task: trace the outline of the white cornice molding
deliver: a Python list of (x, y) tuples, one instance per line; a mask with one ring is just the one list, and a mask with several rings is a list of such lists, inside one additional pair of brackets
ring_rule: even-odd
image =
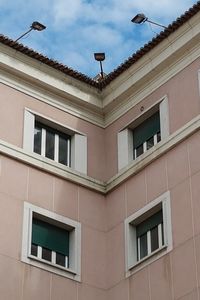
[(78, 172), (77, 172), (66, 166), (64, 166), (46, 158), (41, 156), (34, 153), (28, 152), (23, 149), (6, 142), (0, 139), (0, 153), (10, 157), (14, 159), (37, 168), (41, 170), (55, 175), (62, 178), (76, 183), (82, 186), (85, 186), (95, 190), (101, 193), (105, 193), (105, 186), (104, 182), (95, 179)]
[(71, 99), (65, 97), (61, 97), (60, 95), (52, 93), (48, 90), (27, 82), (26, 80), (18, 78), (18, 77), (3, 70), (1, 70), (0, 75), (0, 83), (2, 83), (34, 98), (40, 101), (48, 104), (52, 106), (65, 112), (87, 121), (100, 127), (104, 127), (104, 123), (102, 117), (102, 109), (100, 109), (95, 107), (94, 106), (92, 110), (87, 108), (83, 103), (79, 102), (75, 102)]
[(105, 126), (108, 126), (118, 118), (124, 114), (131, 108), (158, 88), (200, 56), (200, 36), (199, 15), (198, 13), (195, 17), (181, 27), (144, 56), (130, 68), (112, 82), (103, 92), (103, 106), (105, 113)]
[(114, 80), (101, 92), (85, 83), (81, 82), (27, 56), (7, 46), (0, 44), (0, 64), (1, 68), (0, 81), (5, 84), (71, 114), (87, 121), (100, 127), (105, 128), (122, 116), (142, 100), (186, 67), (196, 59), (200, 57), (200, 32), (199, 19), (200, 13), (198, 13), (182, 26), (145, 55), (129, 68)]
[(26, 151), (21, 148), (12, 145), (4, 141), (0, 140), (0, 153), (3, 155), (8, 156), (12, 158), (21, 162), (37, 168), (45, 172), (47, 172), (82, 186), (84, 186), (99, 193), (106, 194), (111, 191), (130, 177), (135, 175), (151, 163), (166, 153), (180, 143), (200, 129), (200, 115), (199, 115), (186, 124), (181, 128), (169, 136), (169, 137), (150, 149), (145, 153), (139, 157), (126, 167), (106, 182), (100, 181), (80, 173), (76, 172), (71, 169), (39, 155), (32, 153)]
[(65, 97), (68, 97), (74, 101), (81, 101), (82, 103), (86, 103), (86, 105), (93, 106), (97, 108), (102, 108), (102, 104), (99, 98), (99, 91), (95, 88), (82, 82), (75, 79), (68, 75), (62, 73), (55, 69), (44, 64), (21, 53), (2, 44), (0, 44), (0, 63), (1, 67), (11, 73), (16, 74), (21, 78), (44, 87), (44, 88), (48, 88), (56, 93), (60, 93), (65, 95)]

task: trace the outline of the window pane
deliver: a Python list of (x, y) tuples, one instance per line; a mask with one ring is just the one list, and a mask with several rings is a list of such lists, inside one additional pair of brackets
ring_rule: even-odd
[(156, 113), (147, 119), (138, 126), (133, 130), (133, 143), (135, 148), (140, 147), (138, 146), (142, 144), (145, 142), (153, 136), (160, 131), (160, 119), (159, 112), (156, 112)]
[(157, 134), (157, 142), (160, 142), (161, 140), (161, 133), (159, 131)]
[(154, 146), (154, 137), (152, 137), (148, 139), (147, 142), (147, 150)]
[(153, 229), (151, 229), (150, 233), (151, 231), (151, 252), (152, 252), (159, 248), (158, 232), (158, 226), (154, 227)]
[(42, 132), (42, 128), (37, 126), (35, 126), (34, 133), (34, 152), (40, 154), (41, 154), (41, 142)]
[(41, 246), (42, 248), (46, 248), (56, 252), (62, 253), (64, 255), (68, 256), (69, 254), (69, 232), (66, 230), (43, 221), (35, 218), (33, 218), (32, 229), (32, 243)]
[(42, 248), (42, 259), (44, 259), (48, 261), (51, 261), (52, 251), (46, 248)]
[(147, 234), (143, 234), (145, 235), (140, 236), (140, 259), (141, 259), (146, 256), (147, 256)]
[(31, 255), (37, 256), (38, 250), (38, 249), (37, 245), (33, 244), (31, 246)]
[[(61, 253), (56, 253), (56, 264), (60, 265), (65, 267), (65, 255), (59, 254)], [(66, 267), (68, 267), (67, 265)]]
[(67, 157), (68, 159), (68, 151), (70, 151), (70, 149), (68, 149), (68, 141), (67, 137), (59, 136), (59, 163), (66, 165), (70, 166), (69, 165), (69, 163)]
[(54, 156), (55, 140), (55, 134), (50, 131), (46, 130), (46, 150), (45, 155), (46, 157), (51, 159), (54, 160)]
[(135, 149), (136, 151), (136, 158), (142, 154), (143, 154), (143, 144), (141, 145)]

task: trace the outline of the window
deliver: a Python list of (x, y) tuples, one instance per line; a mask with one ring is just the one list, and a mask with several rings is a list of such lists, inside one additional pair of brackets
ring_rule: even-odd
[(159, 210), (159, 211), (148, 218), (144, 221), (136, 225), (136, 229), (137, 249), (137, 261), (139, 261), (145, 257), (151, 254), (155, 251), (160, 248), (164, 245), (163, 225), (163, 221), (162, 210)]
[(144, 121), (138, 126), (133, 130), (133, 159), (135, 159), (142, 154), (158, 143), (161, 139), (160, 126), (160, 119), (159, 112), (157, 112)]
[(79, 223), (67, 218), (25, 202), (24, 207), (23, 241), (22, 246), (22, 261), (55, 273), (74, 279), (79, 280), (80, 278), (80, 223)]
[(168, 102), (167, 97), (165, 97), (161, 100), (151, 108), (143, 113), (136, 119), (118, 133), (118, 169), (120, 170), (125, 167), (134, 160), (135, 160), (150, 149), (154, 147), (155, 145), (169, 136), (169, 125)]
[(64, 127), (64, 126), (42, 116), (38, 114), (33, 113), (26, 109), (25, 108), (24, 123), (24, 133), (23, 148), (29, 152), (33, 152), (45, 158), (49, 159), (65, 166), (70, 167), (75, 170), (82, 173), (87, 174), (87, 138), (84, 134), (78, 133), (72, 129)]
[(170, 202), (170, 195), (168, 191), (137, 212), (129, 217), (125, 221), (125, 228), (126, 250), (126, 271), (134, 270), (156, 259), (162, 255), (170, 251), (172, 247), (171, 219)]
[(36, 121), (35, 123), (34, 130), (34, 146), (33, 150), (34, 152), (60, 163), (70, 167), (71, 165), (71, 136), (58, 131), (42, 124)]

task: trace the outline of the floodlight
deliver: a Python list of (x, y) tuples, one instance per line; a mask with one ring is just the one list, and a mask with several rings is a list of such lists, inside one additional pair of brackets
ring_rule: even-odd
[(46, 30), (46, 26), (36, 21), (34, 21), (31, 25), (29, 30), (27, 31), (14, 41), (16, 42), (23, 37), (33, 30), (40, 31), (44, 30), (45, 28)]
[(140, 13), (138, 14), (130, 21), (137, 24), (145, 23), (143, 22), (148, 22), (155, 25), (159, 26), (165, 29), (167, 28), (167, 27), (160, 24), (152, 21), (147, 18), (143, 13)]
[(102, 80), (104, 77), (103, 69), (102, 65), (102, 61), (106, 60), (105, 59), (105, 53), (94, 53), (94, 56), (95, 60), (100, 62), (100, 68), (101, 72), (100, 72)]

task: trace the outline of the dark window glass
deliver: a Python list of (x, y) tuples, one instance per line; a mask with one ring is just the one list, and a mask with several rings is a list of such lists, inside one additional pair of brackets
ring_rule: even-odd
[(158, 233), (158, 226), (154, 227), (153, 230), (152, 228), (150, 232), (151, 234), (151, 252), (152, 252), (159, 248), (159, 244)]
[(136, 151), (136, 158), (142, 154), (143, 154), (143, 144), (139, 146), (135, 149)]
[(164, 245), (164, 232), (163, 223), (161, 224), (162, 236), (162, 245)]
[[(65, 256), (63, 254), (57, 253), (56, 254), (56, 264), (61, 265), (59, 266), (64, 266), (65, 268)], [(66, 267), (68, 267), (67, 265)]]
[(145, 142), (157, 133), (160, 132), (160, 121), (159, 112), (156, 113), (144, 121), (133, 130), (133, 143), (135, 148), (137, 148), (137, 147)]
[(52, 253), (52, 251), (46, 248), (42, 248), (42, 259), (44, 259), (48, 261), (51, 261)]
[(161, 133), (159, 131), (157, 134), (157, 142), (160, 142), (161, 140)]
[(33, 244), (31, 246), (31, 255), (37, 256), (38, 250), (38, 249), (37, 245)]
[(54, 156), (55, 140), (55, 134), (53, 132), (46, 130), (46, 149), (45, 156), (50, 159), (54, 160)]
[(69, 256), (69, 231), (66, 230), (62, 228), (58, 227), (36, 218), (33, 218), (32, 229), (32, 243), (38, 245), (43, 248), (51, 250), (64, 255)]
[(147, 150), (154, 146), (154, 137), (152, 137), (148, 139), (147, 142)]
[(146, 256), (147, 256), (148, 252), (147, 247), (147, 234), (143, 234), (145, 235), (140, 236), (140, 259), (141, 259)]
[(69, 165), (68, 158), (68, 151), (70, 151), (70, 149), (68, 149), (68, 140), (67, 138), (63, 136), (59, 136), (59, 163), (66, 165)]
[(42, 128), (36, 125), (34, 131), (34, 152), (40, 154), (41, 154), (41, 142), (42, 132)]

